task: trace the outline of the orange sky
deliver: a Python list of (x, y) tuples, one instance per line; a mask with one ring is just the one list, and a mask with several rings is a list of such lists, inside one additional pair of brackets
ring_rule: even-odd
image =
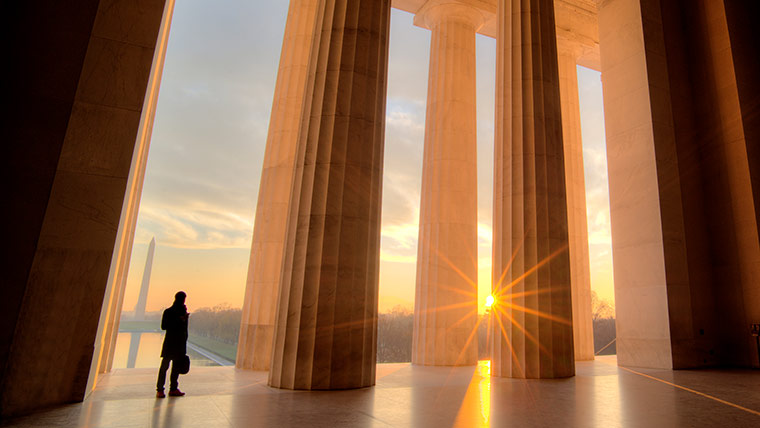
[[(258, 186), (287, 2), (243, 2), (234, 9), (214, 8), (212, 3), (199, 1), (177, 2), (169, 43), (123, 310), (131, 311), (136, 302), (150, 239), (155, 236), (157, 241), (147, 310), (157, 310), (170, 305), (175, 291), (187, 291), (189, 310), (225, 303), (238, 308), (242, 303)], [(383, 312), (397, 305), (412, 309), (414, 300), (416, 244), (430, 31), (413, 26), (411, 14), (394, 10), (392, 14), (385, 157), (379, 310)], [(613, 300), (603, 121), (599, 73), (579, 68), (589, 221), (592, 286), (603, 299)], [(478, 136), (479, 300), (482, 304), (490, 291), (491, 217), (493, 146), (494, 40), (477, 36)]]

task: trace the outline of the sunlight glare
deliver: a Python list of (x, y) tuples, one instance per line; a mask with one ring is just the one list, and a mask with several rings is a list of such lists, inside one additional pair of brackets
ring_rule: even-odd
[(490, 308), (493, 304), (494, 302), (494, 298), (492, 295), (488, 295), (486, 299), (486, 303), (485, 304), (486, 308)]

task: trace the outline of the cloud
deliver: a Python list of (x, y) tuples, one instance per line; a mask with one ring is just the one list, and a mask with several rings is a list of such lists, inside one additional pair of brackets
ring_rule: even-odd
[[(586, 180), (586, 205), (588, 224), (589, 245), (593, 247), (597, 245), (602, 245), (607, 247), (611, 246), (611, 238), (609, 206), (609, 198), (607, 172), (606, 153), (604, 149), (590, 145), (590, 147), (584, 147), (584, 164)], [(598, 250), (592, 247), (592, 258), (594, 252)]]
[(402, 263), (409, 264), (415, 264), (417, 259), (416, 253), (414, 256), (408, 255), (401, 255), (381, 249), (380, 256), (380, 260), (384, 262)]
[(414, 15), (393, 8), (391, 12), (388, 75), (388, 94), (400, 99), (425, 101), (427, 92), (428, 72), (428, 62), (429, 58), (431, 31), (413, 25)]
[[(381, 235), (381, 260), (402, 263), (416, 263), (419, 226), (417, 221), (398, 224), (383, 224)], [(490, 266), (492, 233), (490, 225), (478, 223), (478, 264), (479, 268)]]
[[(153, 235), (164, 245), (180, 248), (198, 249), (249, 248), (267, 130), (288, 3), (229, 0), (227, 7), (210, 7), (205, 0), (187, 0), (176, 8), (168, 50), (137, 230), (137, 243), (147, 243)], [(381, 261), (397, 263), (413, 279), (413, 265), (416, 261), (430, 42), (430, 31), (412, 26), (413, 15), (393, 9), (392, 13), (386, 118), (381, 243)], [(493, 40), (478, 36), (477, 41), (478, 155), (478, 270), (490, 267), (492, 229), (493, 112), (495, 47)], [(601, 104), (597, 101), (594, 106), (582, 110), (590, 241), (592, 267), (608, 270), (610, 253), (607, 172)], [(579, 69), (581, 101), (588, 100), (587, 94), (601, 92), (598, 75)]]
[(252, 224), (250, 220), (233, 213), (221, 210), (214, 207), (200, 204), (193, 206), (166, 206), (162, 207), (149, 205), (141, 208), (138, 223), (139, 234), (138, 241), (145, 242), (154, 236), (164, 245), (178, 248), (199, 249), (238, 248), (250, 248), (252, 232)]
[[(395, 132), (401, 136), (406, 136), (413, 135), (418, 137), (424, 134), (424, 121), (420, 120), (420, 112), (424, 112), (424, 106), (418, 101), (391, 100), (389, 110), (386, 116), (386, 131)], [(400, 142), (411, 143), (411, 138), (400, 138)]]
[(420, 199), (418, 187), (408, 187), (409, 182), (416, 182), (415, 178), (404, 174), (386, 174), (384, 187), (381, 238), (381, 260), (405, 263), (415, 263), (416, 259), (418, 233), (419, 207)]
[(412, 223), (400, 224), (393, 224), (384, 226), (381, 231), (381, 236), (382, 238), (392, 242), (393, 247), (400, 250), (414, 250), (417, 245), (419, 227), (417, 222)]

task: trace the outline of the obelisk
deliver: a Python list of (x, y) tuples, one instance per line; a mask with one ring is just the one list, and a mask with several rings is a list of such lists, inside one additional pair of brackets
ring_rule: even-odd
[(155, 236), (151, 241), (149, 245), (148, 253), (144, 270), (143, 275), (139, 297), (134, 312), (134, 320), (144, 320), (145, 314), (146, 304), (149, 286), (153, 260), (155, 249)]

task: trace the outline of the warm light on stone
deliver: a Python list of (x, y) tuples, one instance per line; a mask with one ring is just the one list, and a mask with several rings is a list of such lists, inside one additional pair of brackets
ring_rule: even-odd
[(477, 173), (475, 35), (484, 21), (483, 14), (475, 7), (459, 2), (430, 0), (415, 14), (415, 23), (432, 30), (427, 103), (418, 247), (412, 363), (424, 365), (473, 365), (477, 363), (477, 339), (474, 334), (477, 312)]
[[(465, 389), (445, 410), (425, 399), (432, 393), (451, 394), (452, 388), (409, 385), (388, 377), (388, 390), (347, 393), (355, 415), (398, 417), (397, 387), (403, 385), (404, 424), (426, 426), (461, 418), (462, 424), (535, 423), (536, 413), (554, 425), (590, 425), (585, 417), (651, 426), (698, 425), (694, 414), (738, 420), (737, 413), (760, 415), (744, 390), (732, 397), (731, 374), (717, 371), (686, 376), (713, 386), (719, 398), (677, 384), (679, 375), (662, 370), (723, 366), (760, 368), (759, 350), (749, 326), (760, 321), (760, 151), (758, 2), (723, 0), (292, 0), (269, 132), (241, 332), (238, 367), (269, 369), (269, 386), (290, 389), (345, 389), (375, 386), (379, 250), (389, 26), (391, 6), (416, 14), (415, 23), (432, 31), (420, 222), (414, 363), (429, 365), (476, 365), (477, 264), (475, 126), (475, 33), (497, 38), (493, 234), (493, 303), (490, 314), (491, 376), (544, 379), (573, 376), (575, 359), (589, 358), (587, 230), (583, 230), (583, 178), (573, 72), (575, 64), (602, 70), (617, 318), (617, 365), (637, 367), (618, 370), (602, 361), (578, 363), (602, 377), (578, 371), (585, 381), (511, 382), (465, 372), (475, 368), (406, 367), (425, 383), (437, 369), (465, 374)], [(8, 8), (7, 88), (3, 132), (6, 155), (4, 284), (0, 289), (0, 415), (1, 419), (53, 407), (40, 424), (83, 422), (122, 413), (137, 425), (155, 423), (144, 413), (118, 407), (102, 413), (103, 400), (55, 409), (62, 404), (83, 401), (112, 360), (174, 2), (114, 0), (86, 2), (81, 8), (50, 1)], [(245, 395), (261, 385), (239, 392), (232, 375), (223, 387), (236, 391), (223, 411), (230, 417), (251, 414)], [(314, 409), (324, 402), (328, 421), (336, 408), (320, 394), (301, 394), (292, 402)], [(281, 417), (284, 392), (271, 389), (251, 397), (276, 396), (259, 407)], [(246, 379), (262, 383), (266, 374), (236, 370)], [(214, 401), (187, 394), (187, 408)], [(173, 404), (153, 412), (172, 423)], [(590, 403), (581, 392), (590, 385), (603, 385), (595, 394)], [(659, 389), (642, 397), (642, 382), (656, 382)], [(426, 419), (417, 410), (426, 406), (435, 417)], [(696, 391), (702, 401), (684, 406)], [(563, 396), (561, 407), (544, 397)], [(707, 399), (716, 407), (699, 413)]]
[(294, 0), (290, 3), (269, 128), (255, 221), (237, 353), (236, 366), (240, 368), (259, 370), (268, 370), (270, 366), (279, 285), (284, 252), (290, 197), (295, 164), (299, 128), (306, 89), (309, 61), (317, 8), (317, 0)]

